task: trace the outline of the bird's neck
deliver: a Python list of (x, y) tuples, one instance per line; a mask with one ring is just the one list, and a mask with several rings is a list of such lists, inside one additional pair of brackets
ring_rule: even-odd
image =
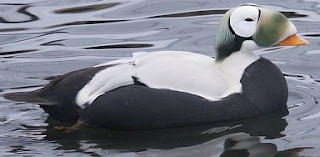
[(220, 70), (223, 71), (232, 75), (234, 73), (238, 73), (239, 71), (243, 72), (249, 65), (253, 63), (260, 58), (259, 56), (255, 54), (251, 51), (244, 52), (240, 51), (238, 51), (231, 54), (231, 55), (222, 60), (215, 60), (215, 63)]
[(231, 55), (227, 57), (223, 60), (215, 60), (215, 64), (218, 69), (222, 72), (226, 74), (227, 78), (226, 78), (232, 87), (236, 88), (238, 89), (232, 89), (236, 91), (241, 91), (242, 89), (240, 82), (241, 79), (243, 74), (247, 67), (259, 59), (260, 57), (252, 52), (253, 51), (244, 52), (238, 51), (231, 54)]

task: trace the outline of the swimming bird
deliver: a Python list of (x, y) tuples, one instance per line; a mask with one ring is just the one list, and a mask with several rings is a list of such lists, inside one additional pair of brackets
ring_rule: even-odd
[(298, 36), (296, 27), (282, 13), (264, 8), (253, 4), (243, 4), (228, 11), (223, 15), (218, 29), (214, 46), (215, 58), (197, 53), (181, 51), (162, 51), (133, 53), (133, 57), (108, 62), (92, 67), (71, 72), (57, 77), (44, 87), (35, 91), (5, 94), (4, 98), (38, 104), (54, 119), (72, 124), (106, 128), (117, 130), (131, 130), (163, 128), (203, 124), (221, 121), (236, 120), (273, 112), (287, 113), (287, 106), (288, 90), (286, 81), (281, 71), (270, 61), (257, 55), (253, 51), (263, 47), (306, 45), (308, 41)]

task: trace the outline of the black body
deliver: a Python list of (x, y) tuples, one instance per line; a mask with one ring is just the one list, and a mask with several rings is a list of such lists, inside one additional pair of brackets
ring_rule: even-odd
[[(96, 67), (80, 70), (63, 75), (55, 79), (47, 86), (37, 91), (26, 93), (22, 93), (10, 94), (6, 96), (8, 99), (31, 102), (37, 102), (49, 113), (52, 118), (65, 122), (74, 122), (79, 119), (89, 126), (93, 126), (102, 127), (110, 129), (129, 130), (142, 129), (150, 129), (203, 124), (220, 121), (232, 120), (236, 120), (261, 114), (275, 112), (287, 113), (287, 108), (286, 104), (288, 95), (288, 91), (286, 81), (280, 70), (268, 60), (261, 58), (247, 68), (244, 73), (241, 80), (243, 92), (230, 95), (219, 101), (210, 101), (198, 96), (186, 93), (163, 89), (155, 89), (147, 87), (135, 78), (135, 84), (112, 90), (100, 96), (89, 106), (82, 110), (75, 104), (75, 96), (82, 87), (89, 82), (94, 75), (99, 71), (108, 67)], [(29, 97), (29, 101), (22, 99), (27, 96)]]

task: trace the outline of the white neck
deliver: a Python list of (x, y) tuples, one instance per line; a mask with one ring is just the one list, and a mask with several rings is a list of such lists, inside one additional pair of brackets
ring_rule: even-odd
[(240, 51), (234, 52), (223, 60), (221, 61), (215, 61), (215, 64), (220, 71), (226, 74), (226, 78), (225, 78), (228, 82), (231, 88), (226, 92), (223, 96), (229, 95), (230, 93), (241, 92), (242, 90), (242, 86), (240, 82), (241, 79), (244, 72), (247, 67), (259, 59), (260, 57), (256, 55), (251, 51), (245, 51), (241, 49)]

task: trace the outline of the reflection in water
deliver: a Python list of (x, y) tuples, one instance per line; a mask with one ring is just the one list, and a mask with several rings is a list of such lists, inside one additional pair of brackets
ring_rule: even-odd
[[(283, 136), (281, 133), (287, 125), (286, 120), (281, 117), (284, 115), (274, 114), (238, 121), (202, 126), (198, 126), (182, 128), (176, 128), (159, 130), (141, 131), (110, 131), (103, 129), (98, 129), (82, 128), (82, 129), (72, 133), (57, 131), (49, 127), (45, 134), (46, 135), (45, 140), (54, 141), (62, 145), (58, 149), (66, 150), (87, 148), (91, 150), (93, 149), (106, 150), (131, 151), (136, 152), (143, 151), (149, 152), (149, 150), (175, 150), (182, 147), (183, 154), (186, 150), (194, 149), (199, 147), (206, 148), (216, 147), (217, 141), (226, 140), (229, 138), (230, 134), (239, 133), (242, 134), (236, 134), (240, 137), (243, 136), (243, 139), (247, 138), (250, 134), (250, 138), (259, 139), (259, 136), (263, 136), (268, 139), (278, 138)], [(91, 147), (83, 147), (84, 142)], [(220, 153), (222, 151), (216, 150), (215, 154)], [(229, 147), (227, 151), (231, 151)], [(81, 150), (86, 152), (89, 150)], [(209, 145), (214, 144), (213, 147)], [(49, 118), (48, 122), (51, 123)], [(259, 151), (265, 151), (264, 149)], [(161, 151), (157, 153), (162, 153)]]
[(305, 147), (296, 148), (280, 151), (278, 151), (276, 145), (271, 143), (261, 143), (260, 138), (251, 136), (247, 134), (233, 134), (232, 137), (227, 138), (224, 143), (224, 148), (223, 152), (220, 157), (300, 157), (299, 152), (300, 152), (306, 149), (311, 149), (313, 148)]
[[(56, 131), (49, 128), (45, 133), (45, 140), (54, 141), (62, 145), (57, 149), (66, 150), (75, 150), (92, 155), (110, 155), (110, 152), (128, 154), (136, 156), (155, 156), (159, 157), (166, 156), (172, 156), (195, 157), (193, 156), (210, 157), (216, 156), (225, 157), (299, 157), (299, 152), (308, 149), (313, 149), (308, 147), (301, 147), (279, 151), (276, 145), (272, 143), (261, 142), (262, 138), (267, 139), (279, 138), (283, 136), (281, 133), (287, 125), (286, 121), (281, 117), (284, 115), (273, 114), (234, 122), (230, 122), (204, 126), (200, 126), (181, 128), (176, 128), (159, 130), (141, 131), (110, 131), (103, 129), (97, 129), (83, 128), (75, 132), (66, 132)], [(220, 143), (224, 143), (222, 149)]]

